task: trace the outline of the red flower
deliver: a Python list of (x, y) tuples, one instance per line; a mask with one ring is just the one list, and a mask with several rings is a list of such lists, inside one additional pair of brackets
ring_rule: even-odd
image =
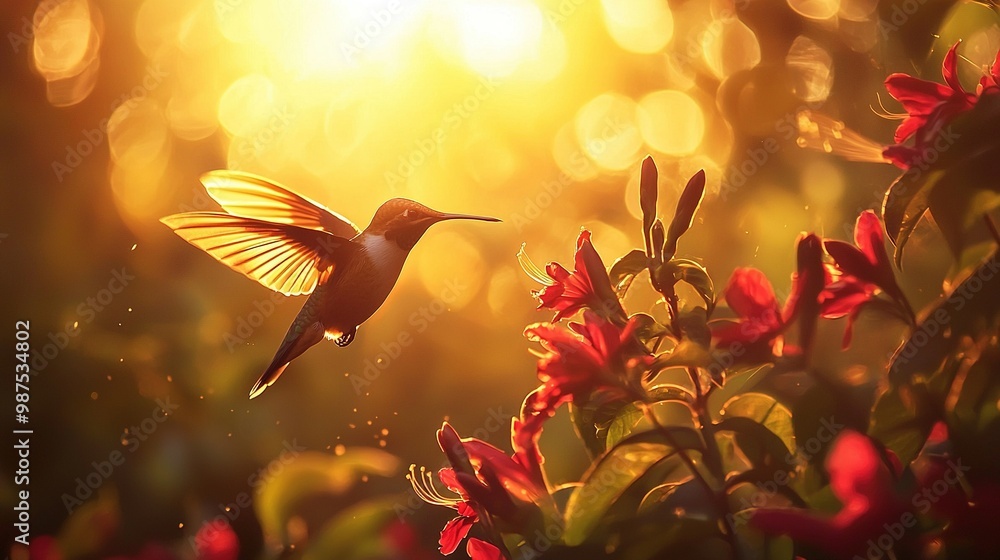
[(747, 360), (766, 360), (773, 356), (786, 354), (793, 349), (783, 348), (782, 334), (794, 320), (798, 319), (801, 325), (800, 345), (805, 349), (811, 344), (815, 320), (818, 315), (818, 297), (825, 283), (819, 239), (814, 234), (801, 235), (797, 243), (797, 271), (793, 274), (791, 292), (783, 308), (779, 304), (769, 281), (761, 271), (751, 268), (741, 268), (734, 271), (725, 290), (725, 299), (729, 308), (739, 316), (736, 321), (713, 321), (710, 325), (716, 348), (726, 350), (741, 349), (740, 356)]
[(517, 256), (526, 274), (545, 286), (532, 294), (539, 299), (539, 309), (545, 308), (555, 310), (556, 314), (552, 321), (558, 321), (565, 317), (569, 317), (581, 309), (588, 308), (609, 319), (624, 323), (626, 315), (611, 284), (604, 264), (592, 244), (589, 231), (583, 229), (578, 237), (575, 258), (575, 269), (571, 273), (559, 263), (552, 262), (546, 265), (544, 273), (527, 256), (522, 248)]
[(769, 354), (785, 326), (780, 307), (770, 283), (764, 273), (754, 268), (740, 268), (733, 271), (725, 290), (725, 300), (728, 306), (739, 317), (736, 321), (712, 322), (712, 335), (718, 348), (729, 349), (737, 346), (748, 347), (759, 347), (762, 343)]
[(896, 496), (894, 489), (895, 479), (869, 437), (850, 430), (844, 430), (834, 443), (826, 462), (832, 491), (842, 504), (841, 510), (832, 517), (824, 517), (796, 508), (762, 508), (754, 511), (750, 520), (753, 526), (765, 533), (787, 535), (795, 540), (811, 544), (839, 558), (850, 558), (857, 554), (863, 554), (870, 540), (878, 541), (885, 531), (887, 524), (898, 523), (907, 509), (907, 504)]
[(453, 467), (438, 471), (438, 478), (455, 496), (448, 497), (438, 490), (433, 482), (433, 476), (422, 468), (419, 474), (412, 465), (409, 477), (417, 495), (429, 503), (451, 507), (458, 513), (442, 530), (439, 542), (442, 554), (448, 555), (455, 551), (476, 522), (483, 522), (494, 543), (470, 538), (466, 549), (472, 560), (493, 560), (507, 557), (496, 544), (502, 542), (493, 525), (494, 520), (504, 523), (520, 532), (527, 531), (526, 527), (540, 520), (539, 506), (554, 509), (549, 503), (550, 498), (544, 483), (502, 451), (493, 446), (475, 438), (462, 439), (448, 423), (444, 423), (438, 434), (438, 442)]
[[(869, 305), (881, 305), (909, 322), (913, 322), (913, 313), (905, 296), (896, 281), (892, 267), (884, 246), (885, 238), (881, 224), (875, 212), (867, 210), (858, 217), (855, 228), (855, 246), (836, 240), (824, 240), (824, 246), (827, 252), (835, 261), (835, 266), (829, 268), (831, 280), (820, 296), (823, 317), (834, 319), (848, 317), (843, 343), (844, 348), (849, 346), (854, 322), (862, 309)], [(880, 290), (892, 299), (891, 304), (875, 297)]]
[(538, 354), (537, 375), (542, 384), (528, 395), (523, 404), (520, 416), (514, 420), (512, 430), (512, 444), (514, 451), (514, 460), (539, 481), (545, 480), (540, 466), (543, 459), (536, 445), (544, 424), (564, 402), (596, 399), (617, 400), (639, 400), (643, 398), (642, 377), (652, 359), (634, 342), (633, 333), (638, 324), (631, 320), (622, 328), (587, 309), (583, 315), (583, 323), (570, 323), (571, 332), (549, 324), (534, 324), (524, 330), (527, 338), (542, 345), (544, 352)]
[(993, 64), (990, 69), (990, 72), (982, 77), (977, 88), (977, 96), (980, 96), (984, 94), (991, 94), (1000, 92), (1000, 52), (999, 50)]
[[(921, 164), (927, 150), (933, 149), (933, 142), (943, 128), (964, 112), (970, 110), (981, 95), (1000, 91), (997, 80), (1000, 75), (1000, 67), (995, 63), (990, 74), (982, 78), (976, 94), (966, 92), (959, 82), (957, 70), (957, 43), (950, 48), (943, 61), (942, 70), (945, 85), (920, 79), (903, 73), (892, 74), (885, 81), (885, 85), (890, 94), (901, 103), (907, 114), (895, 133), (896, 144), (886, 147), (882, 154), (899, 167), (905, 169)], [(914, 136), (913, 146), (907, 146), (902, 143)]]
[(476, 538), (470, 538), (467, 543), (466, 552), (469, 557), (473, 560), (503, 560), (504, 557), (496, 547), (486, 542)]
[(195, 537), (195, 543), (198, 560), (235, 560), (239, 554), (239, 543), (236, 535), (228, 523), (221, 521), (210, 521), (202, 525)]

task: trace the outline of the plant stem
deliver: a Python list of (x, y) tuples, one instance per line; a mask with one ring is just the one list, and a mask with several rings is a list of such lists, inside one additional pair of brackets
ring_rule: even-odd
[(997, 225), (992, 218), (987, 212), (983, 217), (987, 227), (991, 234), (994, 240), (1000, 245), (1000, 232)]
[[(694, 410), (705, 444), (704, 458), (707, 466), (718, 481), (725, 481), (725, 476), (723, 470), (720, 450), (714, 434), (714, 427), (707, 409), (707, 401), (708, 393), (703, 391), (699, 372), (697, 367), (687, 367), (686, 370), (691, 380), (695, 395)], [(679, 322), (679, 305), (676, 293), (671, 289), (670, 294), (663, 294), (667, 302), (670, 315), (670, 327), (677, 340), (681, 339), (683, 334)], [(733, 552), (733, 557), (738, 560), (742, 557), (736, 537), (728, 523), (724, 520), (721, 525), (723, 533), (730, 545)], [(728, 506), (724, 490), (717, 492), (712, 489), (704, 478), (700, 477), (710, 495), (714, 497), (720, 511), (728, 512)], [(670, 436), (647, 407), (645, 411), (650, 420), (668, 437), (668, 442)], [(689, 467), (694, 473), (694, 467), (692, 462)]]
[(687, 452), (677, 441), (673, 434), (656, 418), (655, 414), (647, 403), (642, 403), (642, 407), (644, 415), (658, 431), (662, 433), (667, 441), (674, 449), (691, 472), (694, 477), (705, 489), (711, 495), (715, 495), (715, 491), (711, 484), (705, 478), (697, 467), (694, 461)]

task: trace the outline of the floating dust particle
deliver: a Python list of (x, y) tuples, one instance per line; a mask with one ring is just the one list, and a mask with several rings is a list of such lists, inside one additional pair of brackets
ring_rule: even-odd
[(384, 440), (379, 440), (379, 445), (381, 448), (385, 448), (387, 446), (387, 442), (383, 439)]
[(369, 479), (368, 475), (362, 475), (361, 480), (363, 483), (367, 483), (369, 480)]
[(168, 375), (167, 374), (166, 379), (168, 382), (172, 382), (173, 380), (172, 375)]
[(371, 426), (373, 425), (373, 421), (372, 420), (368, 420), (367, 422), (366, 420), (366, 424), (369, 426)]
[(97, 392), (92, 392), (90, 395), (91, 399), (93, 400), (97, 400), (99, 395), (98, 394)]
[(133, 244), (130, 250), (130, 251), (134, 251), (137, 247), (137, 243), (135, 244)]
[[(184, 527), (184, 523), (180, 522), (182, 523), (178, 523), (178, 528), (182, 528)], [(134, 249), (134, 246), (133, 247)]]
[(386, 436), (389, 434), (389, 430), (386, 428), (384, 428), (380, 431), (381, 435)]
[(349, 423), (348, 426), (351, 429), (355, 429), (356, 427), (357, 426), (353, 423)]
[(334, 449), (334, 451), (335, 455), (340, 456), (344, 455), (346, 452), (346, 446), (342, 444), (337, 444)]

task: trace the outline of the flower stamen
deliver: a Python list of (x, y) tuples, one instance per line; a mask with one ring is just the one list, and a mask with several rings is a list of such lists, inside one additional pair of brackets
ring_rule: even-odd
[(809, 111), (802, 111), (797, 114), (796, 120), (799, 132), (799, 136), (796, 142), (800, 147), (809, 148), (839, 155), (850, 161), (881, 163), (886, 163), (890, 161), (882, 154), (885, 147), (846, 127), (844, 123), (822, 114)]
[(530, 259), (527, 255), (524, 249), (526, 244), (522, 243), (520, 250), (517, 254), (517, 258), (520, 265), (525, 273), (534, 280), (545, 286), (552, 286), (557, 283)]
[(443, 495), (437, 488), (433, 480), (434, 475), (424, 467), (420, 467), (418, 474), (415, 464), (411, 464), (406, 478), (410, 481), (415, 493), (423, 500), (429, 504), (450, 507), (454, 507), (465, 501), (460, 497), (448, 497)]

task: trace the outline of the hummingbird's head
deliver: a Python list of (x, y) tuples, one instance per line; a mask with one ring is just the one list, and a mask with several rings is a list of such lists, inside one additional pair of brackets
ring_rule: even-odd
[(395, 242), (403, 249), (408, 251), (413, 247), (430, 226), (441, 221), (453, 219), (464, 219), (499, 222), (497, 218), (460, 214), (450, 214), (437, 211), (411, 200), (402, 198), (393, 198), (382, 204), (376, 212), (371, 222), (365, 231), (372, 234), (382, 235), (387, 239)]

